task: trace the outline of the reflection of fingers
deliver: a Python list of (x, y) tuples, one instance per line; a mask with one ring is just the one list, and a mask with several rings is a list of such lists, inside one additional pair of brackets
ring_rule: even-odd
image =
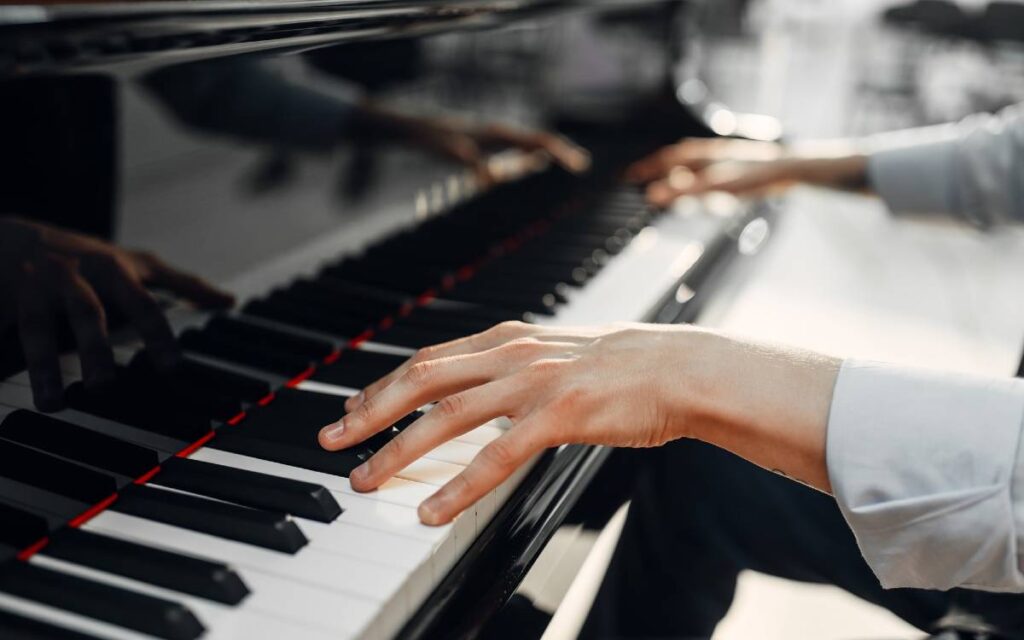
[(69, 269), (59, 274), (59, 285), (70, 324), (76, 340), (85, 384), (91, 387), (100, 386), (114, 377), (114, 358), (108, 339), (105, 311), (97, 294), (77, 270)]
[(19, 330), (22, 347), (28, 369), (35, 402), (38, 409), (45, 412), (56, 411), (63, 408), (63, 388), (60, 371), (56, 338), (56, 313), (50, 292), (40, 273), (33, 268), (26, 272), (19, 302)]
[(179, 360), (179, 350), (171, 329), (157, 301), (138, 281), (128, 265), (119, 257), (105, 254), (90, 257), (87, 265), (83, 264), (91, 281), (127, 315), (129, 320), (141, 336), (154, 363), (162, 367), (169, 367)]
[(492, 124), (485, 127), (478, 136), (485, 144), (508, 146), (526, 151), (544, 151), (558, 164), (567, 170), (574, 173), (582, 173), (589, 169), (591, 162), (591, 157), (588, 151), (562, 136), (548, 132), (524, 131), (511, 128), (503, 125)]
[(191, 274), (183, 272), (167, 264), (157, 257), (149, 254), (135, 254), (149, 270), (148, 280), (150, 284), (166, 289), (203, 308), (221, 309), (231, 307), (234, 302), (233, 296), (217, 288), (203, 279)]
[(414, 461), (444, 443), (472, 429), (493, 419), (513, 412), (512, 398), (520, 390), (518, 384), (508, 377), (445, 398), (381, 449), (369, 460), (354, 471), (350, 478), (354, 489), (365, 491), (378, 487)]
[(419, 507), (419, 515), (422, 522), (431, 525), (446, 524), (479, 499), (497, 487), (532, 456), (547, 446), (542, 425), (532, 424), (527, 421), (513, 428), (484, 447), (465, 470), (445, 485)]

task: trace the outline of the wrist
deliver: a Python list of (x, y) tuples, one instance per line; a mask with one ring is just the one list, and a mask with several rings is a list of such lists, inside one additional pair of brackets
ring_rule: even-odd
[(811, 353), (754, 344), (711, 332), (697, 331), (687, 338), (690, 343), (681, 381), (673, 392), (675, 406), (674, 415), (681, 423), (677, 432), (724, 448), (768, 469), (781, 470), (814, 486), (828, 490), (828, 480), (824, 465), (825, 437), (833, 389), (841, 363), (838, 359)]

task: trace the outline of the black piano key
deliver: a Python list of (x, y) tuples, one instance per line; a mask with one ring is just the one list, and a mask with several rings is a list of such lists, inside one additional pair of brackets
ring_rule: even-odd
[(509, 320), (523, 320), (525, 315), (512, 312), (505, 314), (495, 314), (499, 318), (480, 317), (466, 310), (459, 310), (440, 308), (435, 305), (429, 305), (414, 309), (409, 315), (396, 320), (395, 325), (404, 324), (467, 332), (468, 334), (482, 332), (501, 322)]
[(0, 503), (18, 508), (23, 510), (46, 518), (51, 527), (61, 525), (84, 512), (95, 504), (74, 499), (30, 485), (0, 476)]
[(22, 562), (8, 562), (0, 568), (0, 591), (115, 625), (168, 640), (192, 640), (201, 636), (205, 629), (191, 611), (180, 603), (139, 593)]
[(206, 330), (224, 334), (232, 335), (245, 340), (251, 344), (270, 348), (313, 360), (319, 360), (331, 354), (335, 346), (329, 341), (295, 334), (270, 328), (228, 316), (218, 315), (211, 319), (205, 326)]
[[(10, 560), (16, 559), (19, 554), (23, 551), (23, 549), (8, 545), (0, 541), (0, 567), (4, 563)], [(2, 629), (1, 625), (0, 629)]]
[(119, 500), (112, 505), (112, 510), (269, 549), (293, 554), (306, 545), (307, 539), (295, 523), (288, 518), (286, 514), (248, 508), (148, 486), (132, 486), (123, 491)]
[(336, 361), (330, 364), (318, 367), (311, 380), (324, 383), (360, 389), (388, 374), (406, 361), (408, 357), (396, 355), (355, 349), (345, 349), (340, 355)]
[(554, 316), (559, 301), (553, 292), (549, 292), (538, 295), (530, 292), (479, 287), (469, 288), (457, 288), (442, 294), (443, 299), (490, 305), (544, 315)]
[(344, 414), (343, 398), (287, 388), (279, 391), (275, 402), (251, 412), (246, 420), (235, 427), (222, 429), (209, 446), (231, 452), (346, 477), (370, 455), (364, 446), (336, 452), (328, 452), (318, 445), (318, 434), (322, 427), (340, 418)]
[(0, 476), (75, 500), (90, 504), (99, 503), (117, 492), (117, 483), (113, 477), (23, 446), (12, 442), (0, 441)]
[(553, 264), (535, 263), (529, 263), (507, 264), (501, 259), (484, 266), (480, 271), (477, 277), (488, 277), (493, 274), (508, 278), (527, 279), (538, 279), (551, 284), (563, 283), (573, 286), (583, 286), (593, 275), (586, 269), (581, 266), (569, 266)]
[(0, 424), (0, 438), (45, 451), (51, 454), (132, 478), (138, 477), (150, 471), (159, 464), (159, 454), (154, 450), (137, 445), (48, 416), (23, 410), (10, 413)]
[[(529, 294), (537, 298), (549, 294), (553, 295), (558, 302), (564, 303), (568, 301), (567, 294), (570, 288), (562, 282), (553, 284), (542, 282), (505, 277), (498, 275), (493, 275), (488, 277), (478, 277), (459, 284), (454, 290), (454, 294), (458, 295), (465, 292), (471, 292), (476, 293), (481, 291), (512, 292), (519, 294)], [(447, 298), (452, 296), (445, 294)]]
[(371, 286), (409, 295), (417, 295), (436, 286), (449, 276), (450, 269), (418, 265), (410, 261), (389, 259), (349, 259), (337, 265), (328, 266), (321, 274), (356, 284)]
[(249, 590), (237, 573), (227, 565), (118, 539), (78, 529), (67, 528), (55, 534), (42, 553), (47, 556), (217, 602), (232, 605), (238, 604), (249, 594)]
[(284, 291), (288, 296), (308, 302), (311, 307), (342, 311), (353, 316), (373, 320), (397, 313), (405, 304), (393, 300), (383, 299), (379, 296), (370, 295), (357, 291), (354, 287), (348, 286), (342, 281), (337, 281), (329, 276), (322, 276), (316, 280), (300, 280), (293, 283)]
[(0, 636), (7, 640), (98, 640), (97, 637), (56, 626), (46, 622), (18, 615), (4, 610), (0, 610)]
[(213, 329), (207, 328), (201, 330), (189, 328), (179, 336), (179, 343), (186, 351), (203, 355), (225, 361), (290, 377), (296, 375), (306, 369), (312, 363), (312, 359), (253, 342), (243, 337)]
[(342, 509), (327, 489), (322, 486), (281, 477), (183, 458), (173, 458), (166, 462), (152, 484), (194, 493), (254, 508), (277, 511), (322, 522), (331, 522), (341, 515)]
[(132, 361), (129, 367), (130, 372), (161, 388), (174, 390), (182, 395), (199, 392), (211, 393), (253, 404), (265, 397), (272, 391), (267, 381), (217, 367), (188, 358), (182, 358), (176, 367), (167, 372), (158, 371), (144, 354), (139, 354)]
[(351, 338), (357, 336), (370, 327), (371, 322), (363, 318), (352, 318), (344, 316), (328, 314), (304, 307), (301, 301), (291, 300), (281, 295), (275, 295), (270, 297), (249, 302), (242, 309), (243, 313), (282, 324), (333, 335), (342, 338)]
[(207, 421), (216, 420), (225, 421), (242, 411), (242, 404), (239, 399), (230, 397), (211, 388), (198, 387), (194, 384), (187, 386), (166, 383), (166, 377), (150, 379), (123, 368), (118, 368), (115, 381), (108, 390), (110, 394), (131, 398), (132, 407), (172, 406), (178, 414), (187, 414), (201, 418)]
[(373, 341), (378, 343), (415, 349), (438, 344), (450, 341), (467, 336), (469, 332), (459, 331), (452, 331), (439, 328), (410, 326), (405, 324), (397, 324), (374, 335)]
[(161, 405), (157, 405), (126, 390), (123, 385), (114, 384), (102, 390), (87, 390), (81, 382), (76, 382), (69, 387), (66, 393), (68, 406), (77, 410), (186, 442), (196, 441), (210, 432), (211, 423), (209, 418), (180, 410), (170, 401), (166, 401)]
[(41, 516), (23, 509), (0, 503), (0, 543), (20, 550), (29, 546), (47, 536), (49, 532), (49, 525), (46, 519)]

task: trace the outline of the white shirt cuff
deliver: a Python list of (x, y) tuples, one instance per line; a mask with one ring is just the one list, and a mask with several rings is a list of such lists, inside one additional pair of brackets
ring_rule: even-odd
[(835, 388), (827, 433), (827, 463), (834, 494), (868, 564), (885, 588), (908, 587), (939, 589), (970, 587), (994, 591), (1024, 591), (1024, 575), (1018, 550), (1024, 530), (1024, 477), (1019, 450), (1024, 402), (1024, 382), (1013, 379), (993, 379), (911, 369), (869, 362), (847, 361), (842, 367)]
[(952, 215), (960, 209), (958, 201), (957, 184), (953, 178), (956, 174), (957, 141), (947, 139), (877, 151), (869, 155), (867, 167), (868, 181), (892, 212), (899, 214), (937, 214)]

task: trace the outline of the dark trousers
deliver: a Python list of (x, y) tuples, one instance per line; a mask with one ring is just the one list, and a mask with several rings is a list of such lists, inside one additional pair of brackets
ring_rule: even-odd
[(658, 449), (627, 453), (637, 477), (625, 528), (583, 633), (583, 638), (708, 638), (731, 605), (739, 571), (749, 569), (788, 579), (833, 585), (887, 609), (921, 630), (934, 631), (938, 622), (954, 611), (975, 614), (1014, 637), (1024, 636), (1024, 596), (990, 594), (960, 590), (942, 592), (911, 589), (883, 590), (860, 554), (854, 538), (833, 498), (761, 469), (725, 451), (694, 441), (680, 441)]

